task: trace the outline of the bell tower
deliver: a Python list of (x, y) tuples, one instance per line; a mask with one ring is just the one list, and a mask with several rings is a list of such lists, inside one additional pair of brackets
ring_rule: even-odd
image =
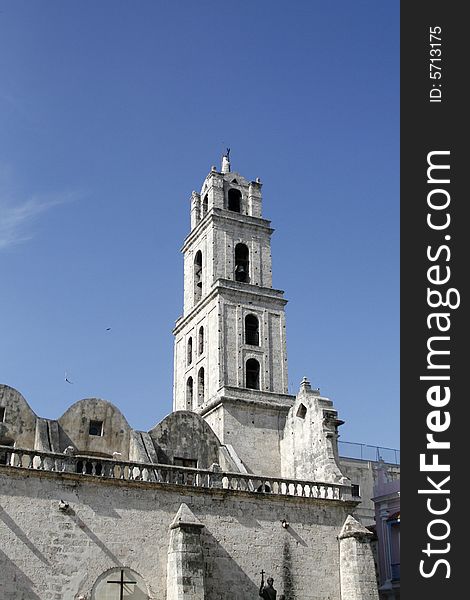
[(220, 172), (212, 167), (199, 192), (193, 191), (190, 199), (191, 213), (191, 230), (183, 245), (184, 265), (184, 314), (176, 321), (174, 360), (174, 410), (189, 410), (197, 412), (207, 420), (221, 441), (249, 471), (278, 474), (280, 470), (279, 445), (287, 413), (295, 398), (288, 395), (285, 317), (283, 291), (272, 289), (271, 236), (273, 232), (269, 221), (262, 217), (261, 180), (249, 181), (231, 169), (229, 148), (223, 158)]

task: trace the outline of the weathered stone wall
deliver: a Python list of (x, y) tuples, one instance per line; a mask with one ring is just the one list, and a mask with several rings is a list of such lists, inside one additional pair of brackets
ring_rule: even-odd
[(7, 444), (14, 443), (20, 447), (33, 447), (35, 439), (37, 417), (31, 409), (24, 398), (17, 390), (6, 385), (0, 385), (0, 405), (3, 409), (3, 419), (0, 423), (0, 443)]
[[(80, 400), (71, 406), (58, 421), (59, 425), (60, 449), (64, 449), (68, 446), (73, 446), (78, 453), (93, 455), (111, 456), (115, 452), (120, 453), (121, 460), (127, 460), (129, 456), (130, 435), (131, 431), (130, 425), (117, 407), (105, 400), (94, 398)], [(102, 430), (102, 435), (89, 435), (90, 421), (99, 421), (103, 423)]]
[(204, 417), (223, 442), (232, 446), (245, 466), (248, 472), (274, 477), (279, 476), (281, 470), (280, 451), (279, 447), (288, 408), (282, 407), (277, 408), (261, 406), (254, 402), (238, 402), (233, 400), (224, 402), (207, 414)]
[[(287, 600), (340, 600), (339, 548), (337, 538), (351, 504), (332, 501), (255, 495), (251, 493), (216, 490), (210, 492), (193, 488), (117, 481), (108, 482), (90, 477), (39, 472), (27, 472), (3, 466), (0, 470), (0, 534), (2, 541), (0, 556), (0, 597), (4, 600), (73, 600), (81, 594), (88, 600), (94, 583), (107, 570), (114, 567), (128, 567), (142, 576), (147, 585), (150, 599), (165, 599), (167, 586), (167, 563), (170, 538), (169, 528), (182, 504), (186, 503), (203, 526), (201, 532), (206, 600), (249, 600), (257, 597), (261, 569), (273, 576), (278, 594), (285, 593)], [(67, 512), (58, 509), (61, 498), (70, 505)], [(281, 524), (283, 518), (290, 524), (286, 529)]]
[(283, 477), (330, 482), (340, 482), (346, 479), (340, 469), (337, 451), (337, 426), (343, 422), (337, 419), (337, 412), (334, 408), (331, 400), (320, 396), (317, 390), (312, 390), (309, 382), (304, 378), (294, 404), (287, 415), (283, 438), (281, 442), (281, 461)]
[(202, 299), (208, 294), (214, 281), (214, 238), (213, 229), (209, 226), (210, 222), (206, 220), (199, 229), (190, 235), (186, 241), (184, 248), (184, 299), (183, 312), (184, 316), (188, 315), (197, 303), (194, 295), (195, 283), (194, 279), (195, 271), (194, 265), (197, 252), (201, 250), (202, 258)]
[[(284, 301), (280, 292), (273, 291), (266, 297), (260, 295), (257, 290), (252, 290), (247, 296), (247, 290), (237, 289), (246, 285), (234, 282), (233, 289), (224, 287), (220, 294), (214, 294), (204, 301), (191, 317), (178, 323), (175, 332), (174, 410), (201, 410), (221, 395), (223, 386), (231, 386), (240, 390), (240, 394), (252, 391), (245, 388), (245, 371), (246, 361), (250, 358), (256, 358), (260, 364), (260, 388), (251, 399), (255, 402), (272, 402), (272, 394), (287, 394), (287, 363), (285, 329)], [(258, 346), (246, 344), (244, 328), (245, 318), (249, 314), (253, 314), (259, 318), (259, 334), (260, 342)], [(193, 399), (191, 405), (187, 402), (187, 381), (190, 376), (193, 381)], [(201, 400), (198, 375), (200, 367), (204, 367), (204, 396)], [(198, 335), (200, 326), (204, 327), (204, 352), (199, 353)], [(192, 362), (188, 363), (188, 338), (192, 338)], [(267, 397), (262, 396), (267, 391)]]
[[(223, 385), (245, 388), (246, 384), (245, 362), (250, 358), (255, 358), (260, 363), (260, 391), (265, 391), (286, 394), (288, 384), (285, 321), (284, 306), (286, 302), (281, 297), (282, 292), (258, 290), (237, 282), (223, 282), (224, 287), (221, 291), (221, 299), (219, 311), (221, 315), (221, 344), (222, 352), (217, 348), (222, 371)], [(247, 344), (245, 338), (245, 317), (250, 314), (257, 316), (259, 325), (259, 345)]]
[(201, 541), (201, 531), (204, 526), (195, 516), (186, 504), (182, 503), (175, 518), (170, 526), (170, 537), (168, 553), (167, 576), (167, 600), (204, 600), (205, 595), (204, 576), (204, 556)]
[(214, 215), (214, 232), (212, 253), (214, 257), (214, 280), (219, 279), (235, 280), (234, 272), (235, 268), (235, 246), (239, 243), (245, 244), (249, 250), (249, 283), (262, 287), (272, 288), (272, 267), (270, 247), (270, 238), (272, 230), (269, 226), (270, 222), (263, 219), (254, 218), (228, 211), (218, 212)]
[(340, 555), (341, 600), (379, 600), (374, 563), (370, 541), (373, 534), (350, 515), (347, 519), (339, 535)]
[[(269, 221), (261, 218), (261, 184), (254, 182), (250, 183), (238, 173), (230, 173), (223, 176), (211, 173), (204, 183), (201, 194), (193, 193), (191, 199), (191, 231), (186, 239), (183, 247), (184, 259), (184, 308), (183, 313), (186, 317), (195, 305), (194, 296), (194, 259), (197, 252), (201, 250), (203, 261), (203, 274), (202, 296), (207, 295), (216, 279), (234, 279), (234, 257), (235, 247), (238, 242), (246, 243), (250, 252), (250, 281), (253, 285), (272, 287), (272, 273), (270, 243), (271, 230)], [(228, 192), (231, 188), (239, 190), (242, 196), (240, 213), (227, 210), (227, 200)], [(201, 204), (206, 194), (208, 199), (207, 206), (208, 210), (205, 214)]]
[[(218, 348), (220, 347), (219, 340), (219, 327), (218, 304), (217, 298), (211, 297), (203, 301), (192, 317), (186, 321), (182, 322), (175, 335), (174, 374), (174, 387), (173, 410), (195, 410), (200, 405), (215, 395), (220, 386), (220, 365)], [(193, 396), (192, 403), (188, 402), (186, 385), (189, 377), (193, 378)], [(201, 367), (204, 368), (204, 391), (202, 395), (198, 380), (198, 374)], [(188, 362), (188, 339), (192, 337), (192, 362)], [(202, 352), (200, 351), (199, 336), (199, 331), (202, 326), (204, 338)]]
[(197, 468), (204, 469), (209, 469), (213, 463), (218, 463), (220, 442), (208, 424), (198, 415), (190, 411), (177, 411), (169, 415), (149, 432), (157, 453), (157, 462), (164, 464), (175, 464), (174, 458), (195, 460)]

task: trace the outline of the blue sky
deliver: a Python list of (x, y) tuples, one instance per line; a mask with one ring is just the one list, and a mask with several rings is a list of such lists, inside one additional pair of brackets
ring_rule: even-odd
[[(263, 180), (263, 213), (273, 223), (273, 286), (286, 292), (290, 392), (295, 392), (303, 375), (334, 401), (342, 420), (341, 439), (398, 448), (399, 432), (399, 2), (241, 1), (236, 2), (139, 0), (0, 1), (0, 275), (0, 381), (18, 389), (38, 415), (57, 419), (73, 402), (86, 397), (103, 397), (119, 407), (133, 427), (147, 430), (172, 410), (173, 342), (171, 330), (182, 309), (182, 243), (189, 230), (189, 197), (229, 145), (233, 168), (249, 179)], [(73, 384), (64, 382), (65, 371)]]

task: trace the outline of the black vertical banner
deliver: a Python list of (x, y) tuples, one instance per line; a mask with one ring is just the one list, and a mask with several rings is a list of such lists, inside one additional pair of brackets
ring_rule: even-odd
[(428, 0), (424, 2), (401, 2), (401, 13), (401, 429), (402, 433), (401, 550), (401, 594), (404, 599), (449, 599), (467, 597), (466, 575), (468, 558), (464, 549), (469, 526), (465, 508), (469, 477), (459, 457), (466, 459), (465, 449), (469, 397), (466, 374), (470, 372), (470, 353), (466, 347), (468, 336), (468, 287), (470, 255), (470, 229), (465, 218), (469, 204), (470, 169), (466, 164), (469, 153), (465, 146), (469, 131), (469, 108), (466, 93), (468, 74), (468, 24), (464, 16), (465, 3)]

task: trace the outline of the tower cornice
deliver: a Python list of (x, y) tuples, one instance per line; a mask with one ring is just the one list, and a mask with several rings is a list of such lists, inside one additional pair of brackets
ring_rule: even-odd
[(176, 322), (173, 331), (174, 336), (178, 334), (180, 330), (184, 329), (185, 325), (195, 317), (199, 312), (203, 312), (208, 304), (218, 295), (221, 295), (224, 291), (229, 292), (242, 293), (249, 300), (250, 296), (254, 300), (265, 302), (267, 301), (276, 306), (282, 309), (289, 301), (283, 297), (284, 291), (271, 288), (263, 287), (258, 286), (226, 279), (218, 279), (213, 285), (210, 291), (187, 315), (179, 317)]
[(271, 235), (275, 230), (270, 226), (271, 221), (263, 218), (244, 215), (223, 209), (216, 208), (212, 208), (209, 212), (188, 235), (184, 241), (181, 252), (185, 252), (190, 244), (205, 230), (209, 228), (213, 224), (217, 224), (221, 225), (232, 222), (237, 224), (241, 224), (246, 228), (251, 228), (255, 231), (263, 231)]
[(228, 386), (224, 386), (218, 392), (217, 396), (210, 400), (205, 404), (196, 410), (201, 416), (205, 416), (221, 405), (226, 404), (233, 404), (237, 406), (244, 404), (248, 406), (255, 406), (259, 408), (268, 409), (285, 413), (289, 411), (294, 404), (296, 397), (292, 395), (253, 390), (244, 388), (237, 388)]

